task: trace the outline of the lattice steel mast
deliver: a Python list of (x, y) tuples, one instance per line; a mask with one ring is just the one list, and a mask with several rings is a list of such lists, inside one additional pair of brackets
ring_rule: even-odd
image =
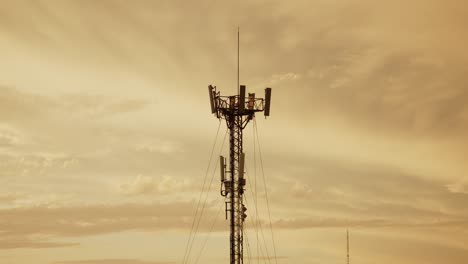
[(245, 85), (239, 85), (239, 94), (232, 96), (221, 96), (219, 91), (217, 91), (215, 86), (209, 85), (209, 90), (211, 109), (212, 113), (219, 119), (225, 119), (229, 132), (230, 151), (229, 156), (229, 170), (226, 170), (226, 159), (222, 156), (220, 157), (221, 179), (221, 187), (220, 192), (222, 196), (226, 197), (225, 206), (226, 219), (230, 220), (230, 264), (243, 264), (243, 226), (246, 216), (245, 211), (247, 210), (243, 201), (243, 196), (246, 182), (244, 176), (244, 165), (245, 155), (243, 152), (243, 130), (254, 117), (256, 112), (264, 112), (264, 116), (269, 116), (270, 110), (271, 88), (265, 88), (265, 98), (256, 98), (254, 93), (249, 93), (247, 98), (245, 95)]

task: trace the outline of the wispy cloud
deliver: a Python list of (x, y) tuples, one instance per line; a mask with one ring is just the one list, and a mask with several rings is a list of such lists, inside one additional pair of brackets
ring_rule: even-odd
[[(180, 203), (156, 204), (132, 204), (110, 205), (68, 206), (53, 207), (45, 206), (25, 207), (5, 209), (0, 209), (0, 231), (3, 235), (2, 245), (9, 248), (18, 247), (40, 247), (67, 246), (69, 243), (55, 243), (52, 238), (69, 237), (77, 237), (112, 233), (126, 231), (160, 231), (172, 229), (177, 230), (187, 230), (193, 218), (192, 211), (194, 204), (178, 202)], [(204, 220), (199, 227), (202, 232), (210, 227), (208, 222)], [(204, 214), (210, 215), (216, 212), (208, 204)], [(36, 241), (35, 236), (48, 236), (52, 241), (40, 239)]]
[(55, 264), (171, 264), (175, 262), (154, 261), (141, 260), (137, 259), (90, 259), (88, 260), (78, 260), (60, 261), (52, 262)]
[(193, 185), (186, 180), (182, 181), (178, 180), (166, 175), (157, 179), (150, 176), (137, 175), (132, 181), (128, 183), (124, 183), (119, 186), (119, 191), (124, 194), (128, 195), (151, 194), (166, 194), (173, 193), (190, 190), (194, 190)]
[(0, 249), (7, 250), (5, 249), (28, 248), (37, 249), (46, 248), (67, 247), (80, 245), (78, 243), (56, 242), (52, 242), (35, 239), (30, 239), (22, 237), (10, 237), (6, 236), (8, 237), (2, 237), (0, 240)]

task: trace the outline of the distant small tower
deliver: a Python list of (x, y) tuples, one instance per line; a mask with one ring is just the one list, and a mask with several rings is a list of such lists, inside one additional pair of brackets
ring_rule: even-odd
[(351, 263), (350, 262), (349, 249), (349, 232), (347, 228), (347, 264)]

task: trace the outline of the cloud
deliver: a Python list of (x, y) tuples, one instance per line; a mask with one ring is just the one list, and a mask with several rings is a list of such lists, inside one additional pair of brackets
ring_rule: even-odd
[(2, 237), (0, 240), (0, 249), (5, 249), (28, 248), (37, 249), (46, 248), (67, 247), (80, 245), (77, 243), (53, 242), (50, 242), (38, 240), (32, 240), (27, 238), (15, 237)]
[(277, 257), (273, 256), (269, 257), (265, 256), (252, 256), (250, 257), (244, 257), (244, 259), (257, 260), (261, 260), (274, 261), (276, 259), (287, 259), (290, 257), (284, 256), (275, 256)]
[[(452, 19), (439, 20), (454, 11), (449, 4), (434, 1), (429, 4), (419, 1), (411, 8), (427, 10), (423, 16), (408, 9), (404, 11), (399, 7), (408, 5), (400, 1), (379, 5), (366, 1), (355, 3), (310, 3), (299, 1), (294, 7), (278, 4), (273, 7), (261, 6), (272, 9), (274, 14), (288, 9), (298, 15), (303, 10), (310, 12), (307, 16), (283, 14), (278, 19), (272, 14), (270, 19), (257, 16), (249, 19), (249, 30), (257, 32), (251, 42), (263, 47), (261, 51), (252, 47), (250, 64), (261, 60), (266, 67), (263, 84), (269, 81), (273, 65), (276, 72), (280, 69), (285, 73), (292, 72), (302, 77), (293, 82), (279, 83), (273, 87), (275, 98), (286, 98), (294, 94), (293, 100), (273, 104), (277, 113), (286, 112), (291, 116), (298, 116), (303, 121), (317, 116), (337, 115), (361, 127), (385, 134), (396, 133), (426, 135), (461, 135), (467, 131), (467, 108), (464, 103), (468, 97), (464, 85), (467, 73), (461, 65), (465, 65), (467, 57), (455, 55), (464, 53), (460, 43), (439, 40), (449, 36), (455, 37), (465, 31)], [(280, 42), (295, 39), (292, 50), (282, 48)], [(401, 24), (395, 25), (395, 16)], [(461, 43), (468, 43), (466, 36)], [(432, 29), (421, 25), (433, 25)], [(429, 45), (417, 45), (424, 42)], [(450, 2), (459, 4), (458, 0)], [(453, 51), (452, 56), (446, 53)]]
[(289, 73), (279, 74), (274, 74), (269, 81), (270, 84), (273, 85), (278, 84), (278, 82), (290, 81), (294, 81), (300, 79), (302, 76), (299, 74), (291, 72), (287, 72)]
[(151, 194), (165, 194), (176, 193), (193, 189), (190, 183), (186, 180), (177, 180), (172, 177), (166, 175), (156, 180), (152, 177), (148, 176), (137, 175), (130, 183), (124, 183), (119, 186), (119, 191), (124, 194), (128, 195)]
[[(347, 228), (366, 229), (391, 229), (395, 230), (414, 229), (418, 229), (423, 230), (429, 228), (429, 229), (448, 230), (457, 230), (462, 232), (468, 228), (468, 218), (460, 218), (457, 220), (439, 220), (427, 221), (419, 219), (404, 220), (396, 219), (374, 218), (351, 219), (349, 218), (334, 218), (318, 216), (313, 217), (305, 217), (286, 219), (280, 219), (272, 223), (272, 225), (276, 230), (287, 229), (313, 229), (334, 228), (343, 229)], [(262, 223), (265, 229), (268, 225)]]
[(18, 132), (8, 127), (1, 127), (0, 125), (0, 148), (12, 147), (20, 145), (24, 143), (24, 140)]
[(138, 151), (153, 153), (163, 153), (167, 154), (176, 153), (180, 153), (184, 152), (184, 148), (180, 142), (166, 141), (162, 141), (158, 142), (141, 142), (134, 148)]
[(24, 194), (14, 192), (12, 193), (6, 193), (0, 194), (0, 204), (6, 203), (8, 204), (13, 202), (24, 197)]
[[(295, 219), (299, 216), (310, 217), (314, 225), (320, 226), (320, 218), (325, 223), (330, 219), (330, 225), (337, 225), (336, 220), (344, 222), (348, 221), (361, 221), (363, 228), (367, 225), (374, 227), (378, 224), (401, 225), (424, 225), (436, 222), (450, 222), (455, 223), (468, 217), (465, 208), (468, 198), (467, 194), (450, 192), (446, 187), (447, 181), (439, 181), (429, 178), (418, 177), (399, 168), (391, 167), (379, 164), (363, 164), (346, 161), (324, 159), (320, 157), (313, 158), (297, 157), (285, 157), (280, 170), (268, 172), (269, 197), (273, 219)], [(265, 206), (264, 196), (260, 191), (259, 198), (260, 209)], [(247, 191), (247, 197), (250, 204), (251, 196)], [(287, 210), (292, 206), (296, 209), (293, 211)]]
[(433, 223), (424, 223), (396, 222), (394, 220), (382, 219), (349, 219), (325, 218), (317, 216), (318, 217), (312, 217), (289, 219), (280, 219), (272, 224), (275, 228), (284, 229), (299, 229), (322, 228), (377, 228), (400, 227), (423, 227), (439, 225), (440, 226), (448, 226), (465, 227), (462, 221), (458, 222), (439, 222), (435, 224)]
[(170, 264), (175, 262), (150, 261), (135, 259), (91, 259), (89, 260), (76, 260), (62, 261), (52, 262), (55, 264)]
[(12, 123), (16, 123), (21, 121), (26, 122), (39, 118), (48, 118), (44, 115), (62, 115), (66, 113), (68, 118), (93, 117), (107, 117), (124, 113), (137, 111), (151, 104), (147, 100), (112, 97), (96, 94), (65, 93), (53, 95), (46, 95), (38, 93), (26, 92), (16, 88), (4, 86), (0, 86), (0, 108), (3, 120), (7, 120)]
[(453, 193), (455, 193), (468, 194), (468, 180), (462, 180), (457, 182), (448, 184), (446, 186), (449, 191)]
[(301, 219), (291, 219), (279, 220), (272, 224), (275, 228), (284, 229), (295, 229), (318, 228), (335, 228), (358, 227), (374, 228), (377, 227), (386, 227), (393, 226), (394, 223), (384, 220), (380, 219), (360, 220), (352, 220), (348, 221), (345, 219), (336, 219), (328, 218), (324, 219), (318, 218), (305, 218)]
[(78, 165), (79, 161), (78, 158), (61, 155), (52, 155), (44, 153), (40, 153), (38, 154), (0, 154), (0, 169), (1, 167), (0, 177), (36, 176), (43, 176), (49, 173), (72, 168)]
[[(134, 231), (155, 232), (165, 230), (188, 230), (193, 217), (192, 213), (194, 204), (178, 202), (180, 203), (156, 204), (128, 204), (110, 205), (66, 206), (55, 207), (41, 206), (0, 209), (0, 233), (7, 238), (1, 245), (10, 248), (15, 245), (19, 247), (48, 246), (68, 246), (68, 244), (57, 243), (52, 240), (55, 238), (88, 236), (126, 231)], [(210, 222), (205, 220), (200, 222), (200, 233), (210, 229)], [(208, 204), (204, 215), (214, 215), (213, 205)], [(35, 236), (47, 237), (48, 241), (36, 240)], [(19, 242), (9, 244), (5, 241)]]
[(64, 94), (57, 98), (60, 104), (60, 107), (76, 116), (93, 117), (108, 117), (125, 113), (138, 111), (143, 109), (151, 103), (149, 101), (141, 99), (134, 99), (112, 98), (100, 94), (94, 95), (90, 95), (77, 93), (75, 94)]
[[(349, 217), (355, 226), (374, 227), (425, 225), (444, 222), (451, 228), (466, 219), (467, 194), (464, 182), (468, 116), (466, 82), (467, 43), (465, 5), (462, 1), (405, 1), (379, 2), (363, 0), (354, 2), (328, 1), (255, 1), (221, 4), (204, 1), (188, 4), (182, 1), (158, 2), (145, 1), (133, 4), (105, 1), (91, 5), (87, 1), (39, 2), (34, 5), (16, 1), (7, 2), (0, 17), (2, 66), (2, 82), (18, 88), (0, 88), (0, 119), (15, 130), (0, 130), (0, 172), (5, 180), (4, 189), (20, 188), (27, 192), (59, 191), (71, 193), (79, 189), (82, 199), (120, 199), (102, 192), (110, 183), (122, 183), (127, 175), (140, 175), (117, 187), (127, 200), (148, 198), (147, 193), (170, 200), (173, 192), (184, 190), (183, 177), (202, 172), (210, 127), (204, 84), (214, 78), (218, 87), (231, 87), (235, 80), (235, 26), (241, 25), (241, 76), (249, 88), (254, 79), (261, 87), (271, 82), (274, 90), (273, 116), (265, 123), (268, 151), (264, 151), (273, 180), (271, 187), (276, 192), (271, 197), (277, 222), (283, 229), (330, 227), (341, 228)], [(48, 208), (42, 205), (36, 208), (1, 211), (0, 223), (3, 231), (28, 237), (42, 232), (57, 237), (100, 234), (130, 230), (159, 230), (160, 226), (176, 229), (184, 223), (177, 217), (159, 216), (170, 207), (123, 205), (110, 209), (105, 206)], [(163, 104), (159, 109), (150, 103), (153, 95)], [(170, 180), (147, 175), (174, 175)], [(0, 199), (10, 203), (16, 198), (7, 195)], [(39, 152), (57, 155), (54, 160)], [(156, 215), (141, 215), (145, 209)], [(63, 159), (77, 159), (68, 163)]]
[(29, 93), (23, 92), (17, 89), (10, 87), (0, 85), (0, 117), (2, 118), (3, 122), (8, 121), (12, 123), (21, 122), (19, 121), (29, 120), (37, 118), (42, 114), (52, 107), (56, 106), (56, 102), (48, 97), (36, 94)]

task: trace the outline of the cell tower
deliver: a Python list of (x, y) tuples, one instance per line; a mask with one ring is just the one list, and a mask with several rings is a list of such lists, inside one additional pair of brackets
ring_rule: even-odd
[(226, 219), (230, 220), (230, 264), (243, 264), (243, 226), (246, 216), (246, 209), (243, 198), (246, 182), (244, 175), (244, 165), (245, 155), (243, 152), (243, 130), (254, 117), (256, 112), (264, 112), (265, 117), (269, 116), (270, 110), (271, 88), (265, 88), (265, 98), (256, 98), (254, 93), (249, 93), (246, 98), (246, 87), (243, 85), (238, 86), (238, 95), (230, 96), (221, 96), (219, 91), (217, 91), (215, 86), (209, 85), (209, 92), (211, 108), (211, 112), (219, 119), (225, 119), (229, 132), (230, 153), (229, 154), (229, 171), (226, 167), (226, 159), (220, 155), (221, 183), (221, 188), (220, 192), (223, 197), (226, 197), (225, 206)]

